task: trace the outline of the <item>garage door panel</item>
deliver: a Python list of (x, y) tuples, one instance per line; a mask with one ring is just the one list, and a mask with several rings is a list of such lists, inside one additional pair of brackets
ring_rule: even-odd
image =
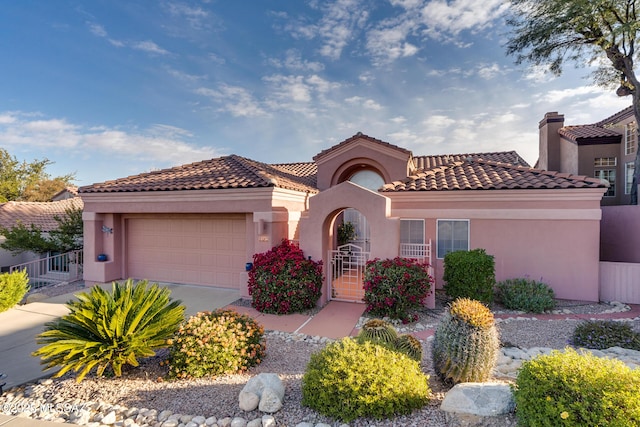
[[(241, 273), (244, 269), (246, 254), (245, 215), (229, 216), (217, 216), (213, 215), (205, 218), (201, 216), (174, 218), (131, 218), (127, 220), (127, 273), (130, 277), (160, 281), (168, 281), (238, 288)], [(235, 234), (241, 229), (241, 235)]]

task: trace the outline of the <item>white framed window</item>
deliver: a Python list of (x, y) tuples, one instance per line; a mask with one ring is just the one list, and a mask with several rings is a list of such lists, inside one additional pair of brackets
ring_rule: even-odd
[(400, 219), (400, 244), (424, 244), (425, 240), (425, 223), (424, 219)]
[(601, 167), (616, 166), (617, 164), (617, 158), (615, 157), (602, 157), (598, 158), (594, 158), (594, 166), (597, 167)]
[(638, 137), (637, 130), (637, 125), (635, 121), (625, 125), (625, 155), (629, 155), (635, 153), (637, 148)]
[(633, 181), (634, 170), (635, 170), (634, 166), (634, 162), (627, 162), (625, 165), (625, 194), (631, 194), (631, 192)]
[(439, 219), (437, 222), (437, 258), (441, 259), (444, 258), (447, 253), (462, 250), (469, 251), (469, 239), (470, 221), (468, 220)]
[(596, 169), (594, 174), (596, 178), (597, 178), (608, 183), (609, 187), (603, 197), (614, 197), (616, 193), (616, 169)]

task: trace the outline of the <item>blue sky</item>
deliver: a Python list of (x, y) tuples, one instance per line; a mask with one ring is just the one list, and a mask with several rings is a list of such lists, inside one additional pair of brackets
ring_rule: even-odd
[(317, 153), (360, 132), (413, 151), (414, 155), (516, 150), (532, 165), (537, 159), (538, 123), (548, 110), (564, 113), (567, 125), (597, 122), (630, 104), (630, 100), (590, 85), (589, 68), (567, 68), (559, 79), (505, 57), (506, 28), (503, 21), (509, 5), (501, 0), (259, 0), (164, 0), (152, 1), (130, 0), (23, 0), (1, 4), (0, 39), (3, 59), (0, 74), (0, 145), (22, 161), (46, 158), (55, 163), (47, 169), (52, 176), (74, 173), (79, 186), (234, 153), (268, 163), (310, 161)]

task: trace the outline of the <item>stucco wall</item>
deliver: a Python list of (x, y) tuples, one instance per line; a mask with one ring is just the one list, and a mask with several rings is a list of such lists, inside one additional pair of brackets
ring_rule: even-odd
[[(464, 196), (462, 192), (436, 195), (431, 201), (427, 195), (422, 202), (409, 194), (403, 198), (393, 197), (392, 215), (402, 218), (424, 218), (427, 238), (432, 240), (434, 254), (437, 253), (436, 219), (468, 219), (470, 223), (470, 249), (483, 248), (495, 258), (497, 280), (527, 276), (533, 279), (542, 279), (553, 288), (559, 298), (597, 301), (599, 297), (599, 235), (600, 211), (598, 194), (603, 190), (583, 191), (583, 198), (578, 191), (562, 190), (526, 191), (477, 192)], [(444, 271), (443, 259), (435, 259), (434, 271), (438, 289), (443, 286), (442, 276)]]
[(600, 234), (601, 244), (600, 256), (602, 261), (636, 263), (640, 263), (640, 206), (623, 205), (621, 206), (602, 206), (602, 218)]

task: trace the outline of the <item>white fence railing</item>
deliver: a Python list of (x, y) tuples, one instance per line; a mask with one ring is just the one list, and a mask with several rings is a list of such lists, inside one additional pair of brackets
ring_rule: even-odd
[(35, 289), (56, 284), (63, 282), (70, 282), (82, 279), (83, 255), (83, 251), (79, 250), (57, 255), (49, 256), (25, 263), (11, 266), (9, 272), (26, 270), (29, 278), (29, 284), (31, 289)]
[(600, 301), (617, 301), (629, 304), (640, 304), (640, 263), (602, 262), (600, 262)]

